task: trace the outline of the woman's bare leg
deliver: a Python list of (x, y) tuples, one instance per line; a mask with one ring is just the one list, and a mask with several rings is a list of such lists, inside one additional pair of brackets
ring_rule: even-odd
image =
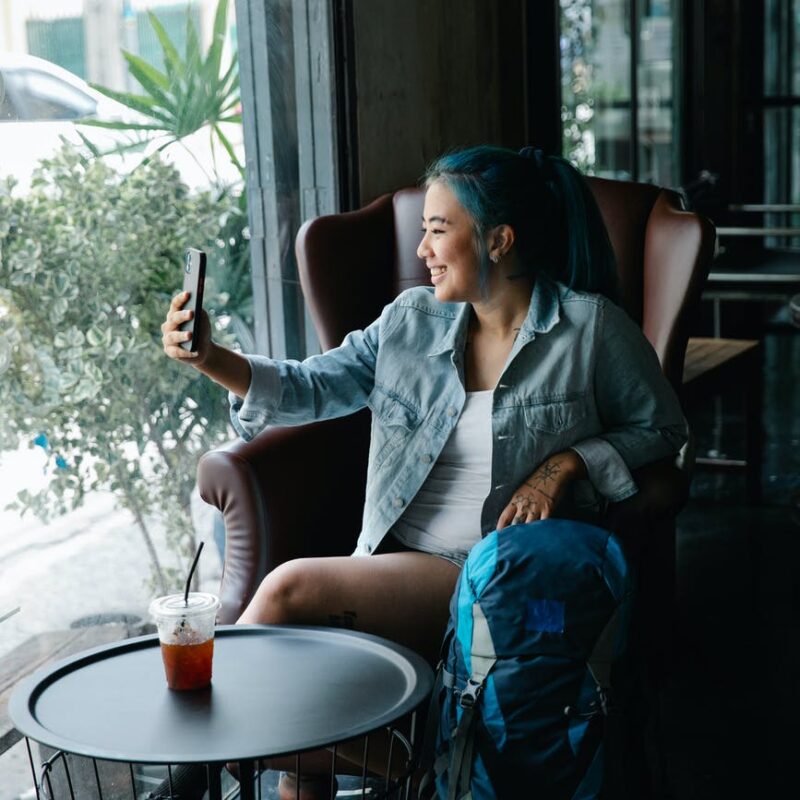
[[(413, 551), (380, 554), (367, 557), (339, 557), (298, 559), (280, 565), (265, 578), (238, 623), (328, 625), (348, 628), (381, 636), (410, 648), (435, 665), (448, 617), (449, 603), (460, 569), (449, 561), (432, 555)], [(310, 774), (330, 771), (331, 752), (320, 751), (302, 755), (302, 769)], [(340, 746), (336, 752), (343, 759), (360, 767), (363, 741)], [(386, 764), (385, 747), (374, 745), (370, 737), (370, 764)], [(266, 768), (294, 771), (295, 759), (289, 758), (266, 761)]]
[(448, 616), (449, 601), (459, 574), (459, 568), (442, 558), (419, 552), (397, 552), (364, 557), (340, 557), (296, 559), (280, 565), (265, 578), (238, 623), (329, 625), (348, 628), (381, 636), (411, 648), (435, 665)]

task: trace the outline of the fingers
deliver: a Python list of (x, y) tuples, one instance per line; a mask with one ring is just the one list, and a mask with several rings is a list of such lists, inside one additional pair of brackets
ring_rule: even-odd
[(172, 298), (165, 321), (161, 325), (163, 349), (166, 355), (174, 359), (183, 360), (189, 360), (197, 358), (199, 352), (193, 352), (180, 347), (180, 344), (191, 340), (192, 336), (191, 332), (179, 330), (179, 326), (193, 318), (194, 311), (182, 308), (189, 296), (189, 292), (182, 292)]
[(193, 334), (189, 331), (173, 330), (163, 335), (162, 342), (165, 348), (172, 345), (178, 345), (183, 342), (191, 340)]
[(552, 509), (549, 505), (528, 496), (518, 496), (513, 499), (503, 511), (498, 519), (496, 530), (501, 530), (509, 525), (526, 524), (539, 520), (550, 518)]
[(169, 357), (180, 360), (185, 359), (190, 360), (198, 357), (199, 353), (195, 351), (194, 352), (187, 350), (175, 345), (171, 345), (169, 346), (164, 346), (164, 351)]
[(183, 291), (173, 297), (170, 306), (170, 312), (180, 310), (189, 298), (189, 291)]
[(498, 519), (496, 526), (496, 530), (501, 530), (507, 526), (515, 513), (513, 509), (510, 509), (510, 507), (506, 507)]
[(181, 324), (193, 318), (194, 314), (193, 310), (178, 310), (176, 311), (170, 310), (167, 315), (165, 321), (161, 326), (162, 333), (166, 334), (169, 332), (173, 331)]

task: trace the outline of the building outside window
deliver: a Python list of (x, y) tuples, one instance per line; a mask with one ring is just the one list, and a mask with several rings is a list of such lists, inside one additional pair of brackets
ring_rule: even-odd
[(679, 3), (671, 0), (560, 0), (560, 33), (563, 154), (582, 170), (596, 176), (675, 186), (679, 179), (679, 118), (674, 98), (680, 97), (677, 85), (678, 43), (675, 31)]

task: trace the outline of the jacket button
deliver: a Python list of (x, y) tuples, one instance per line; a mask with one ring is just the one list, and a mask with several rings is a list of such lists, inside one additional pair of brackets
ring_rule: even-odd
[(431, 455), (426, 453), (420, 456), (420, 461), (425, 464), (429, 464), (432, 460), (432, 456)]
[(401, 497), (396, 497), (393, 501), (393, 506), (396, 508), (400, 508), (404, 505), (404, 501)]
[(455, 407), (452, 406), (448, 407), (447, 412), (446, 412), (449, 417), (454, 417), (457, 413), (457, 411)]
[(365, 543), (365, 550), (368, 554), (372, 552), (373, 548), (373, 546), (371, 543), (367, 543), (366, 545)]

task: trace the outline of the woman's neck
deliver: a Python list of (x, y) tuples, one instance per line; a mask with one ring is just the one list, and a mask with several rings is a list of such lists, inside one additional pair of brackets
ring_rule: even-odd
[(529, 309), (533, 286), (533, 282), (525, 278), (510, 280), (503, 279), (505, 285), (491, 292), (487, 300), (473, 303), (470, 328), (472, 334), (495, 340), (504, 340), (515, 337), (526, 317)]

